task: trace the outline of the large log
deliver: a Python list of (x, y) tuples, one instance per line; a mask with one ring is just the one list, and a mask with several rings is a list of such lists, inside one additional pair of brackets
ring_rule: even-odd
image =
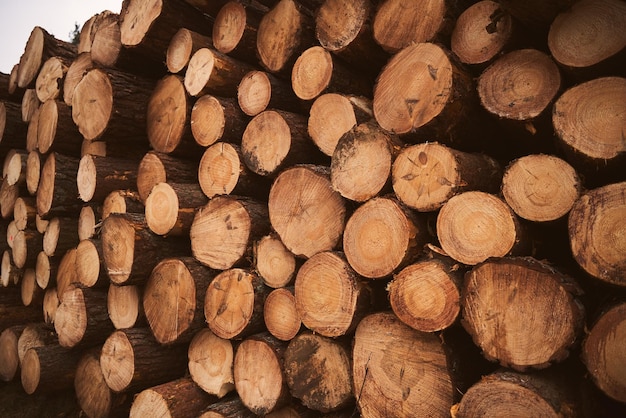
[(58, 56), (48, 58), (43, 64), (36, 78), (35, 88), (38, 98), (42, 103), (48, 100), (62, 100), (62, 90), (65, 76), (71, 63), (74, 58), (70, 59)]

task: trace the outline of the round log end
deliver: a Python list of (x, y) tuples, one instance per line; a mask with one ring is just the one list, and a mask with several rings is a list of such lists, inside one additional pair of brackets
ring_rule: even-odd
[(39, 385), (41, 373), (41, 365), (37, 351), (30, 349), (27, 350), (21, 363), (21, 378), (22, 386), (25, 392), (30, 395), (34, 393)]
[(271, 83), (268, 76), (265, 72), (256, 70), (248, 73), (243, 77), (238, 87), (237, 96), (239, 106), (244, 113), (249, 116), (255, 116), (268, 108), (272, 94), (272, 90)]
[(150, 144), (154, 150), (165, 153), (170, 153), (177, 148), (185, 131), (188, 117), (187, 102), (187, 98), (184, 86), (182, 80), (178, 76), (172, 75), (168, 75), (163, 78), (157, 83), (149, 100), (148, 105), (146, 124), (147, 124), (147, 133)]
[(189, 346), (188, 354), (189, 362), (189, 373), (196, 384), (206, 392), (217, 396), (221, 398), (234, 389), (233, 367), (234, 357), (234, 351), (233, 346), (230, 340), (221, 338), (217, 336), (210, 330), (205, 328), (196, 333)]
[(187, 69), (185, 73), (184, 82), (184, 86), (187, 92), (192, 96), (198, 96), (203, 90), (210, 78), (215, 64), (215, 57), (212, 51), (208, 48), (201, 48), (193, 54), (189, 61)]
[(149, 152), (144, 155), (139, 164), (137, 172), (137, 190), (142, 201), (146, 200), (154, 186), (159, 183), (166, 182), (166, 170), (164, 165), (158, 155), (153, 152)]
[(232, 52), (238, 45), (243, 36), (247, 21), (247, 15), (245, 7), (241, 3), (233, 1), (229, 1), (222, 7), (215, 18), (213, 29), (212, 37), (214, 41), (214, 46), (216, 50), (224, 54)]
[(130, 1), (125, 3), (121, 14), (120, 27), (120, 38), (123, 45), (127, 47), (137, 46), (142, 42), (156, 18), (160, 16), (163, 5), (163, 0), (150, 0), (146, 2)]
[(200, 161), (198, 169), (198, 181), (203, 192), (207, 197), (211, 198), (217, 195), (227, 195), (231, 193), (237, 185), (239, 179), (241, 162), (236, 149), (230, 144), (221, 142), (213, 145), (206, 149)]
[(135, 366), (134, 349), (126, 334), (121, 331), (115, 331), (107, 338), (102, 347), (100, 358), (100, 364), (104, 378), (109, 388), (118, 393), (128, 387), (131, 382), (134, 375)]
[(193, 42), (193, 38), (190, 30), (186, 28), (180, 28), (171, 39), (166, 52), (166, 65), (169, 72), (173, 74), (181, 72), (187, 65), (192, 54)]
[(329, 52), (320, 46), (315, 46), (306, 50), (299, 56), (294, 64), (291, 77), (292, 87), (296, 95), (303, 100), (311, 100), (318, 96), (329, 86), (333, 71), (333, 60)]
[(72, 99), (72, 117), (74, 122), (85, 139), (90, 140), (94, 140), (98, 138), (103, 134), (109, 123), (113, 109), (113, 91), (111, 83), (106, 72), (100, 69), (92, 69), (85, 74), (75, 88)]
[(216, 97), (209, 95), (204, 95), (195, 102), (191, 112), (191, 128), (192, 134), (197, 143), (203, 147), (207, 147), (218, 141), (223, 135), (226, 122), (223, 107)]
[(325, 93), (316, 98), (311, 107), (308, 122), (307, 130), (310, 137), (317, 146), (325, 155), (332, 156), (336, 146), (342, 136), (357, 124), (355, 113), (349, 99), (343, 95), (334, 93)]
[(111, 281), (116, 284), (123, 284), (130, 276), (134, 257), (135, 231), (132, 225), (122, 217), (110, 216), (103, 221), (103, 225), (101, 231), (101, 237), (103, 244), (103, 257), (107, 272)]
[(111, 321), (116, 329), (124, 329), (133, 327), (139, 318), (141, 302), (141, 296), (139, 288), (134, 285), (125, 285), (123, 286), (112, 284), (109, 287), (107, 297), (107, 310)]
[(168, 183), (158, 183), (152, 189), (145, 202), (145, 216), (146, 222), (151, 231), (158, 235), (167, 235), (174, 227), (178, 218), (179, 204), (178, 196), (173, 188)]
[(301, 328), (302, 323), (296, 307), (296, 300), (294, 294), (289, 290), (285, 288), (278, 288), (269, 293), (265, 301), (263, 311), (264, 317), (264, 321), (268, 330), (273, 336), (282, 341), (289, 341), (297, 335)]
[(254, 251), (254, 264), (256, 270), (263, 280), (266, 285), (272, 288), (278, 288), (283, 287), (290, 283), (294, 277), (296, 270), (296, 260), (294, 255), (287, 249), (278, 236), (274, 235), (267, 235), (262, 238), (255, 244)]
[(62, 301), (57, 310), (55, 316), (55, 330), (58, 336), (58, 340), (60, 345), (67, 348), (71, 348), (77, 345), (82, 339), (88, 325), (88, 321), (85, 301), (82, 289), (72, 286), (66, 289), (60, 296)]

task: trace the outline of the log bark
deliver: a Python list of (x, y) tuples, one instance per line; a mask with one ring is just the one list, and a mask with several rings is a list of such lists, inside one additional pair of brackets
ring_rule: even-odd
[(291, 397), (284, 373), (284, 355), (287, 344), (278, 340), (266, 333), (250, 336), (240, 344), (235, 355), (234, 366), (234, 377), (236, 390), (245, 406), (257, 415), (265, 415), (280, 408), (288, 403)]
[(192, 96), (200, 96), (206, 94), (212, 94), (220, 96), (232, 97), (236, 94), (237, 88), (242, 78), (250, 71), (255, 68), (251, 65), (235, 59), (212, 48), (201, 48), (193, 54), (189, 61), (185, 74), (184, 85), (187, 92)]
[(495, 193), (499, 191), (502, 177), (502, 170), (498, 161), (484, 153), (470, 153), (457, 150), (436, 142), (431, 142), (408, 146), (400, 151), (392, 166), (392, 181), (394, 193), (402, 203), (420, 212), (436, 211), (442, 207), (450, 198), (465, 191), (478, 190), (490, 193)]
[(21, 117), (21, 113), (22, 109), (20, 104), (7, 101), (0, 101), (0, 143), (1, 149), (10, 149), (14, 148), (21, 149), (25, 148), (25, 139), (28, 127)]
[(146, 200), (150, 192), (155, 185), (162, 182), (173, 181), (181, 183), (189, 183), (197, 181), (197, 165), (190, 161), (174, 157), (164, 153), (152, 150), (146, 153), (139, 163), (137, 171), (137, 190), (142, 201)]
[(296, 301), (293, 287), (283, 287), (274, 289), (267, 295), (263, 309), (264, 322), (268, 331), (273, 336), (279, 340), (284, 341), (290, 341), (299, 333), (302, 327), (302, 323), (301, 318), (297, 310)]
[(58, 344), (58, 340), (53, 328), (44, 322), (34, 322), (26, 325), (17, 342), (17, 352), (20, 363), (22, 362), (28, 350), (32, 348)]
[(205, 95), (198, 98), (194, 104), (191, 113), (191, 131), (196, 142), (203, 147), (207, 147), (219, 141), (234, 143), (240, 143), (243, 134), (250, 118), (243, 114), (235, 99), (231, 97), (227, 98), (209, 95)]
[(257, 416), (244, 405), (239, 396), (233, 396), (208, 405), (203, 411), (199, 418), (252, 418)]
[(350, 266), (360, 275), (366, 278), (375, 279), (386, 278), (398, 269), (405, 267), (422, 251), (422, 247), (429, 239), (425, 219), (421, 216), (411, 212), (396, 199), (390, 196), (373, 198), (356, 209), (347, 221), (343, 236), (343, 250)]
[(48, 100), (62, 100), (62, 88), (65, 76), (71, 63), (74, 58), (69, 59), (65, 57), (55, 56), (47, 59), (43, 64), (36, 78), (35, 85), (35, 89), (40, 102), (44, 103)]
[(111, 283), (109, 286), (107, 296), (107, 310), (111, 321), (116, 329), (126, 329), (145, 324), (145, 317), (141, 300), (142, 294), (142, 288), (136, 285), (126, 285), (122, 286)]
[(102, 202), (108, 194), (116, 190), (133, 189), (137, 183), (137, 161), (130, 159), (126, 159), (107, 157), (98, 157), (91, 155), (85, 155), (80, 160), (77, 173), (76, 180), (78, 192), (80, 199), (85, 202), (95, 201)]
[(202, 265), (190, 257), (179, 257), (177, 258), (164, 258), (155, 266), (145, 287), (142, 302), (148, 324), (154, 336), (159, 343), (164, 345), (187, 342), (191, 340), (193, 336), (204, 324), (203, 309), (205, 305), (203, 298), (216, 273)]
[(78, 196), (78, 192), (76, 178), (79, 166), (79, 160), (73, 157), (53, 152), (46, 157), (41, 172), (40, 179), (36, 194), (37, 200), (37, 214), (43, 218), (51, 218), (51, 217), (78, 213), (81, 206)]
[(11, 382), (19, 370), (20, 362), (17, 346), (18, 340), (22, 333), (25, 327), (24, 323), (5, 328), (0, 335), (0, 379), (4, 382)]
[(233, 57), (239, 60), (246, 61), (253, 65), (257, 65), (258, 61), (256, 57), (256, 44), (258, 29), (261, 20), (264, 13), (257, 8), (243, 2), (235, 1), (228, 1), (223, 5), (215, 16), (212, 37), (214, 41), (215, 50)]
[(139, 195), (135, 190), (126, 189), (124, 190), (114, 190), (107, 195), (102, 204), (102, 219), (106, 219), (111, 213), (142, 213), (145, 209), (144, 205)]
[(244, 197), (224, 196), (216, 196), (196, 211), (189, 234), (193, 256), (202, 263), (211, 268), (225, 270), (237, 265), (247, 257), (252, 255), (252, 246), (255, 241), (269, 232), (270, 226), (268, 220), (267, 208), (264, 204)]
[(208, 198), (203, 192), (198, 183), (178, 184), (180, 183), (159, 183), (154, 186), (145, 202), (145, 216), (146, 222), (151, 231), (158, 235), (169, 236), (173, 235), (180, 236), (189, 236), (190, 230), (192, 226), (195, 214), (197, 209), (207, 204)]
[(211, 47), (213, 44), (212, 38), (190, 30), (182, 26), (171, 39), (166, 52), (166, 65), (169, 72), (173, 74), (181, 73), (187, 66), (192, 55), (201, 48)]
[(20, 290), (16, 287), (6, 288), (5, 286), (0, 293), (0, 329), (5, 329), (15, 325), (24, 324), (41, 320), (42, 314), (41, 309), (37, 309), (31, 306), (24, 306), (20, 299)]
[(584, 308), (577, 298), (580, 294), (580, 289), (574, 281), (551, 267), (531, 258), (506, 258), (488, 261), (472, 269), (467, 275), (462, 292), (462, 324), (488, 360), (497, 361), (503, 366), (522, 371), (531, 368), (546, 368), (552, 363), (564, 360), (581, 332)]
[(518, 20), (534, 32), (541, 34), (547, 32), (549, 26), (558, 15), (560, 13), (575, 3), (575, 1), (569, 0), (559, 0), (547, 3), (545, 2), (532, 0), (523, 4), (515, 1), (507, 0), (501, 1), (503, 9), (509, 13)]
[(284, 287), (293, 282), (297, 269), (297, 263), (294, 254), (289, 251), (282, 242), (276, 233), (270, 233), (254, 243), (253, 264), (256, 271), (263, 280), (266, 285), (272, 288), (277, 288)]
[(135, 393), (155, 385), (162, 384), (181, 377), (185, 374), (187, 364), (186, 353), (188, 347), (184, 344), (165, 346), (156, 341), (149, 328), (131, 328), (123, 330), (118, 330), (109, 335), (102, 347), (100, 358), (100, 366), (107, 385), (116, 393), (123, 392)]
[(237, 338), (241, 339), (264, 330), (263, 317), (263, 304), (269, 290), (254, 272), (238, 268), (225, 270), (218, 274), (207, 289), (204, 301), (204, 316), (207, 323), (212, 332), (219, 337), (229, 339)]
[[(72, 105), (73, 96), (75, 88), (82, 79), (85, 73), (92, 69), (96, 66), (91, 58), (91, 54), (88, 52), (80, 52), (70, 65), (65, 76), (63, 84), (63, 100), (68, 106)], [(84, 28), (87, 23), (85, 23)]]
[(418, 332), (405, 325), (390, 312), (380, 312), (369, 315), (359, 323), (354, 338), (354, 347), (352, 353), (352, 379), (357, 405), (362, 417), (373, 417), (394, 414), (405, 416), (448, 416), (455, 394), (452, 377), (449, 370), (449, 362), (441, 341), (435, 334)]
[(21, 364), (21, 377), (22, 385), (26, 393), (31, 395), (36, 392), (45, 392), (60, 391), (72, 387), (79, 358), (78, 352), (68, 350), (60, 345), (55, 344), (40, 347), (30, 348), (25, 354)]
[(37, 148), (40, 153), (46, 154), (52, 151), (71, 156), (79, 157), (80, 155), (83, 138), (72, 118), (72, 109), (62, 101), (50, 99), (43, 103), (40, 107), (37, 125)]
[(350, 266), (343, 253), (335, 252), (320, 252), (305, 261), (298, 271), (295, 281), (294, 292), (297, 312), (303, 324), (312, 331), (323, 336), (334, 338), (351, 333), (369, 310), (371, 303), (370, 289)]
[(623, 216), (626, 209), (626, 196), (624, 192), (626, 188), (626, 182), (610, 184), (591, 190), (581, 196), (574, 204), (570, 212), (568, 220), (568, 231), (571, 251), (574, 258), (580, 267), (590, 275), (604, 282), (620, 286), (626, 285), (626, 275), (624, 267), (626, 263), (625, 251), (626, 241), (623, 234), (624, 230)]
[(188, 367), (190, 375), (194, 382), (203, 390), (207, 393), (222, 398), (229, 393), (234, 390), (233, 365), (235, 352), (232, 341), (217, 336), (210, 330), (206, 328), (197, 332), (190, 343), (188, 351)]

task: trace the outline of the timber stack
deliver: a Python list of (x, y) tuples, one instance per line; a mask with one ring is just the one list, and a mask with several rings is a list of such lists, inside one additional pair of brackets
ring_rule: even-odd
[(626, 220), (626, 4), (621, 0), (413, 0), (122, 0), (119, 12), (104, 11), (85, 21), (75, 46), (35, 26), (11, 74), (0, 74), (0, 151), (3, 163), (0, 196), (0, 385), (3, 416), (40, 416), (44, 410), (56, 416), (313, 417), (625, 416), (626, 408)]

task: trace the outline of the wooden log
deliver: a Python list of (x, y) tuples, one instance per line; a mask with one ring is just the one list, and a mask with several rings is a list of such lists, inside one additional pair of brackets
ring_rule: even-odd
[(200, 389), (193, 381), (190, 377), (182, 377), (182, 378), (143, 390), (135, 396), (130, 410), (129, 417), (136, 418), (147, 416), (169, 416), (173, 418), (182, 418), (198, 415), (206, 406), (216, 399)]
[(294, 61), (301, 52), (314, 44), (314, 22), (298, 3), (293, 0), (279, 0), (271, 8), (262, 18), (259, 24), (256, 43), (257, 53), (261, 66), (271, 73), (290, 73)]
[(197, 209), (189, 233), (192, 254), (197, 260), (211, 268), (225, 270), (237, 265), (247, 257), (252, 255), (253, 242), (269, 232), (270, 227), (266, 205), (248, 198), (231, 196), (216, 196), (205, 205)]
[(40, 102), (44, 103), (48, 100), (62, 100), (62, 88), (65, 76), (71, 63), (74, 58), (69, 59), (65, 57), (55, 56), (47, 59), (43, 64), (36, 78), (35, 85), (35, 89)]
[(4, 382), (11, 382), (19, 370), (20, 362), (18, 355), (17, 342), (25, 327), (24, 323), (5, 328), (0, 335), (0, 379)]
[(213, 46), (212, 38), (208, 36), (192, 31), (182, 26), (174, 35), (169, 42), (166, 54), (166, 65), (169, 72), (173, 74), (181, 73), (187, 66), (192, 55), (199, 49)]
[(25, 183), (26, 163), (28, 155), (28, 150), (11, 148), (4, 155), (4, 162), (2, 172), (2, 177), (7, 177), (7, 184), (11, 186), (17, 184), (21, 185)]
[(56, 254), (62, 254), (74, 247), (79, 243), (78, 234), (78, 223), (76, 218), (55, 217), (50, 220), (46, 229), (43, 235), (43, 250), (50, 258)]
[(76, 178), (80, 161), (76, 158), (55, 152), (51, 152), (45, 159), (41, 172), (40, 181), (38, 186), (36, 195), (37, 199), (37, 214), (43, 218), (49, 218), (55, 216), (77, 213), (80, 209), (80, 201), (78, 198), (78, 192)]
[(26, 267), (34, 266), (35, 264), (38, 253), (43, 249), (42, 237), (36, 230), (28, 229), (17, 232), (13, 239), (12, 258), (15, 265), (18, 269), (23, 269)]
[(200, 96), (206, 94), (212, 94), (226, 97), (235, 95), (239, 84), (244, 75), (255, 68), (248, 64), (230, 57), (212, 48), (201, 48), (193, 54), (189, 61), (185, 74), (184, 81), (184, 85), (187, 92), (192, 96)]
[(137, 183), (137, 162), (133, 160), (108, 157), (98, 157), (91, 155), (85, 155), (80, 160), (78, 168), (76, 180), (78, 192), (80, 199), (87, 203), (92, 200), (99, 201), (103, 201), (108, 194), (116, 190), (125, 189), (131, 189), (135, 187)]
[(286, 347), (286, 343), (279, 341), (266, 332), (246, 338), (239, 346), (236, 352), (233, 369), (235, 385), (238, 395), (249, 410), (258, 415), (265, 415), (286, 405), (291, 397), (284, 373), (284, 355)]
[(85, 21), (80, 29), (80, 34), (79, 32), (78, 39), (77, 50), (78, 54), (85, 53), (89, 53), (91, 50), (91, 46), (93, 42), (93, 38), (95, 30), (98, 20), (105, 16), (104, 12), (102, 13), (97, 13), (93, 15)]
[(53, 325), (55, 320), (56, 314), (57, 309), (60, 304), (56, 287), (50, 287), (45, 290), (43, 305), (43, 319), (45, 323), (49, 325)]
[(568, 220), (568, 233), (571, 251), (574, 258), (580, 267), (591, 276), (604, 282), (620, 286), (626, 285), (626, 275), (624, 269), (626, 262), (625, 252), (626, 244), (623, 233), (625, 226), (623, 221), (626, 208), (626, 200), (625, 196), (626, 182), (610, 184), (591, 190), (581, 196), (574, 204), (570, 212)]
[(37, 151), (30, 151), (27, 158), (26, 167), (26, 185), (28, 193), (32, 196), (36, 194), (41, 176), (42, 160), (42, 155)]
[(37, 150), (38, 144), (38, 122), (40, 110), (40, 104), (37, 100), (37, 108), (33, 112), (29, 119), (26, 137), (26, 142), (25, 149), (30, 152), (31, 151)]
[(102, 243), (100, 239), (91, 238), (83, 240), (77, 243), (76, 248), (76, 256), (75, 267), (78, 282), (83, 286), (91, 288), (96, 287), (108, 287), (109, 281), (104, 261)]
[(36, 392), (55, 391), (61, 391), (72, 387), (79, 358), (79, 354), (75, 351), (71, 351), (57, 344), (38, 347), (30, 348), (25, 354), (21, 364), (21, 377), (22, 385), (26, 393), (31, 395)]
[(33, 88), (37, 76), (43, 64), (51, 57), (62, 57), (67, 59), (71, 59), (75, 57), (77, 51), (75, 45), (58, 39), (39, 26), (35, 26), (32, 30), (25, 46), (24, 51), (20, 58), (17, 76), (17, 85), (21, 88)]
[(230, 98), (218, 97), (210, 95), (203, 95), (196, 100), (191, 112), (191, 131), (196, 142), (203, 147), (207, 147), (215, 143), (220, 140), (233, 143), (240, 143), (244, 131), (250, 119), (242, 112), (234, 98)]
[(219, 273), (207, 288), (204, 300), (204, 315), (206, 322), (213, 333), (219, 337), (228, 339), (243, 338), (264, 330), (263, 317), (263, 304), (269, 290), (255, 273), (241, 268), (232, 268)]
[(298, 257), (309, 258), (318, 252), (332, 250), (338, 244), (344, 229), (346, 212), (345, 204), (341, 196), (333, 190), (329, 177), (328, 169), (320, 166), (297, 166), (286, 169), (277, 176), (271, 188), (268, 201), (269, 218), (272, 227), (278, 234), (285, 247)]
[(76, 258), (77, 252), (76, 247), (74, 247), (64, 253), (58, 263), (55, 285), (57, 289), (59, 299), (62, 303), (66, 290), (67, 290), (74, 285), (78, 286), (79, 280), (76, 270)]
[(27, 126), (21, 118), (21, 113), (22, 109), (20, 104), (7, 101), (6, 102), (2, 101), (0, 104), (0, 144), (4, 150), (14, 148), (21, 149), (25, 148), (25, 137), (26, 139)]
[(297, 268), (296, 257), (285, 246), (276, 233), (269, 233), (254, 243), (253, 262), (255, 270), (263, 280), (266, 285), (272, 288), (277, 288), (284, 287), (293, 282)]
[(185, 2), (194, 7), (198, 10), (208, 15), (209, 16), (214, 17), (218, 14), (220, 10), (229, 0), (184, 0)]
[(21, 300), (24, 306), (32, 306), (38, 308), (42, 308), (44, 292), (43, 289), (38, 286), (34, 267), (28, 267), (24, 269), (23, 276), (21, 280)]
[(111, 282), (119, 285), (126, 284), (136, 284), (145, 282), (152, 273), (153, 269), (162, 258), (189, 254), (189, 243), (180, 237), (164, 237), (154, 234), (149, 228), (143, 214), (125, 213), (127, 214), (112, 214), (103, 221), (101, 231), (101, 236), (104, 260), (109, 278)]
[(23, 274), (23, 269), (16, 266), (13, 260), (12, 251), (11, 249), (8, 249), (3, 252), (2, 258), (1, 269), (1, 277), (2, 287), (16, 286), (19, 282)]
[(499, 191), (502, 175), (502, 170), (499, 163), (487, 154), (463, 152), (446, 146), (437, 142), (430, 142), (408, 146), (402, 149), (394, 160), (391, 173), (394, 193), (400, 201), (409, 207), (421, 212), (435, 211), (439, 209), (452, 197), (463, 192), (473, 190), (479, 190), (491, 193), (495, 193)]
[(252, 418), (257, 416), (244, 405), (239, 396), (232, 396), (218, 401), (207, 406), (199, 417), (202, 418)]
[(63, 102), (58, 100), (50, 99), (43, 103), (40, 107), (37, 125), (37, 150), (43, 154), (46, 154), (52, 151), (76, 157), (80, 156), (81, 146), (83, 138), (72, 118), (72, 111), (70, 107)]
[(343, 253), (335, 252), (320, 252), (309, 258), (299, 269), (295, 280), (294, 291), (297, 312), (303, 324), (312, 331), (323, 336), (332, 338), (341, 336), (352, 332), (371, 306), (371, 290), (350, 266)]
[(78, 235), (79, 241), (86, 239), (92, 238), (96, 234), (96, 230), (100, 231), (99, 230), (100, 224), (100, 216), (98, 213), (101, 211), (94, 205), (85, 204), (81, 209), (78, 216)]
[(452, 377), (448, 368), (447, 357), (440, 339), (433, 333), (423, 333), (412, 329), (388, 312), (380, 312), (369, 315), (359, 323), (354, 338), (352, 378), (357, 405), (362, 416), (367, 417), (383, 416), (394, 410), (408, 416), (448, 416), (455, 395)]
[(44, 322), (33, 322), (26, 325), (17, 342), (17, 352), (20, 363), (22, 362), (28, 350), (32, 348), (58, 344), (58, 340), (53, 328)]
[(231, 341), (217, 336), (208, 328), (204, 328), (197, 332), (190, 343), (188, 351), (188, 365), (189, 373), (194, 382), (203, 390), (207, 393), (222, 398), (229, 393), (234, 390), (233, 366), (235, 350)]
[(22, 116), (22, 122), (29, 123), (32, 117), (37, 109), (41, 103), (37, 97), (36, 92), (34, 88), (26, 89), (22, 98), (21, 106)]
[(82, 79), (84, 74), (96, 66), (91, 58), (91, 54), (88, 52), (80, 52), (70, 65), (65, 76), (63, 84), (63, 100), (68, 106), (72, 105), (73, 96), (75, 88)]
[(151, 231), (158, 235), (171, 236), (169, 235), (189, 236), (195, 215), (196, 209), (206, 205), (208, 201), (207, 197), (203, 192), (198, 183), (189, 183), (185, 184), (173, 183), (159, 183), (154, 186), (145, 202), (145, 216), (146, 222)]
[(290, 84), (285, 80), (265, 71), (253, 70), (248, 73), (244, 76), (239, 84), (237, 91), (237, 97), (238, 105), (245, 114), (249, 116), (255, 116), (267, 109), (276, 109), (287, 110), (301, 113), (306, 111), (309, 105), (296, 96)]
[(148, 152), (142, 157), (137, 170), (137, 184), (136, 189), (141, 199), (144, 203), (150, 192), (155, 185), (162, 182), (175, 181), (181, 183), (189, 183), (197, 181), (197, 165), (190, 161), (174, 157), (164, 153), (152, 150)]
[(215, 17), (212, 36), (215, 49), (220, 52), (242, 61), (245, 61), (253, 65), (257, 65), (256, 46), (258, 28), (261, 20), (264, 13), (252, 6), (252, 2), (228, 1), (219, 10)]
[(296, 306), (296, 300), (293, 287), (282, 287), (274, 289), (267, 295), (263, 309), (264, 323), (269, 333), (280, 341), (290, 341), (299, 333), (302, 327), (302, 322)]
[(154, 82), (128, 73), (107, 69), (93, 68), (85, 73), (80, 81), (76, 86), (72, 98), (72, 117), (79, 130), (85, 139), (94, 140), (100, 138), (106, 133), (108, 137), (114, 137), (120, 140), (124, 138), (128, 139), (141, 138), (145, 135), (147, 104), (154, 88)]
[(311, 409), (325, 413), (342, 409), (353, 404), (355, 395), (352, 389), (352, 366), (348, 348), (337, 340), (307, 332), (299, 335), (290, 341), (284, 353), (284, 371), (291, 394), (302, 401), (303, 405)]
[(104, 378), (108, 386), (115, 392), (126, 392), (135, 393), (152, 386), (164, 383), (183, 376), (186, 370), (187, 362), (186, 354), (188, 345), (182, 344), (170, 346), (165, 346), (157, 342), (148, 328), (131, 328), (123, 330), (114, 331), (106, 340), (101, 348), (100, 365)]
[(9, 186), (8, 178), (4, 176), (0, 185), (0, 214), (3, 219), (9, 219), (13, 215), (15, 202), (20, 193), (19, 192), (19, 186), (17, 183)]
[(557, 0), (549, 3), (533, 0), (523, 4), (521, 3), (509, 0), (504, 0), (500, 2), (504, 10), (509, 13), (527, 27), (531, 33), (538, 33), (544, 35), (547, 31), (549, 26), (558, 15), (561, 12), (567, 9), (576, 2), (569, 0)]
[(31, 306), (24, 306), (20, 299), (20, 291), (17, 287), (13, 286), (14, 287), (1, 289), (0, 296), (0, 329), (5, 329), (15, 325), (24, 324), (32, 322), (40, 321), (42, 314), (41, 309), (36, 309)]
[(425, 219), (402, 205), (395, 197), (376, 197), (366, 202), (356, 209), (347, 221), (343, 236), (343, 250), (350, 266), (361, 276), (372, 279), (386, 278), (395, 271), (408, 265), (421, 251), (423, 246), (429, 239)]
[(190, 257), (179, 257), (177, 258), (164, 258), (155, 266), (146, 284), (142, 300), (144, 312), (149, 326), (156, 340), (163, 345), (188, 342), (193, 336), (204, 324), (203, 310), (205, 305), (204, 298), (210, 283), (214, 278), (216, 273)]
[(8, 75), (8, 78), (4, 78), (3, 84), (6, 88), (2, 87), (5, 93), (11, 101), (20, 102), (23, 96), (25, 89), (18, 87), (17, 82), (17, 75), (19, 68), (19, 63), (17, 63), (12, 66), (11, 70)]
[(528, 251), (529, 240), (520, 221), (510, 207), (501, 199), (495, 195), (479, 191), (467, 191), (452, 197), (443, 205), (437, 217), (436, 229), (438, 238), (443, 249), (450, 257), (464, 264), (475, 265), (484, 261), (491, 257), (502, 257), (508, 255), (527, 255)]
[(144, 205), (138, 193), (135, 190), (125, 189), (123, 190), (115, 190), (109, 193), (105, 198), (102, 204), (102, 219), (106, 219), (111, 213), (142, 213), (145, 209)]
[(122, 286), (111, 283), (108, 288), (107, 299), (107, 310), (111, 321), (116, 329), (126, 329), (145, 324), (145, 317), (141, 300), (142, 294), (142, 289), (136, 285), (124, 285)]
[(583, 306), (577, 299), (580, 289), (576, 283), (553, 268), (532, 258), (505, 258), (483, 262), (467, 274), (462, 292), (462, 323), (487, 360), (498, 361), (501, 365), (521, 371), (531, 368), (547, 368), (551, 363), (563, 361), (568, 356), (573, 344), (580, 334), (584, 312)]

